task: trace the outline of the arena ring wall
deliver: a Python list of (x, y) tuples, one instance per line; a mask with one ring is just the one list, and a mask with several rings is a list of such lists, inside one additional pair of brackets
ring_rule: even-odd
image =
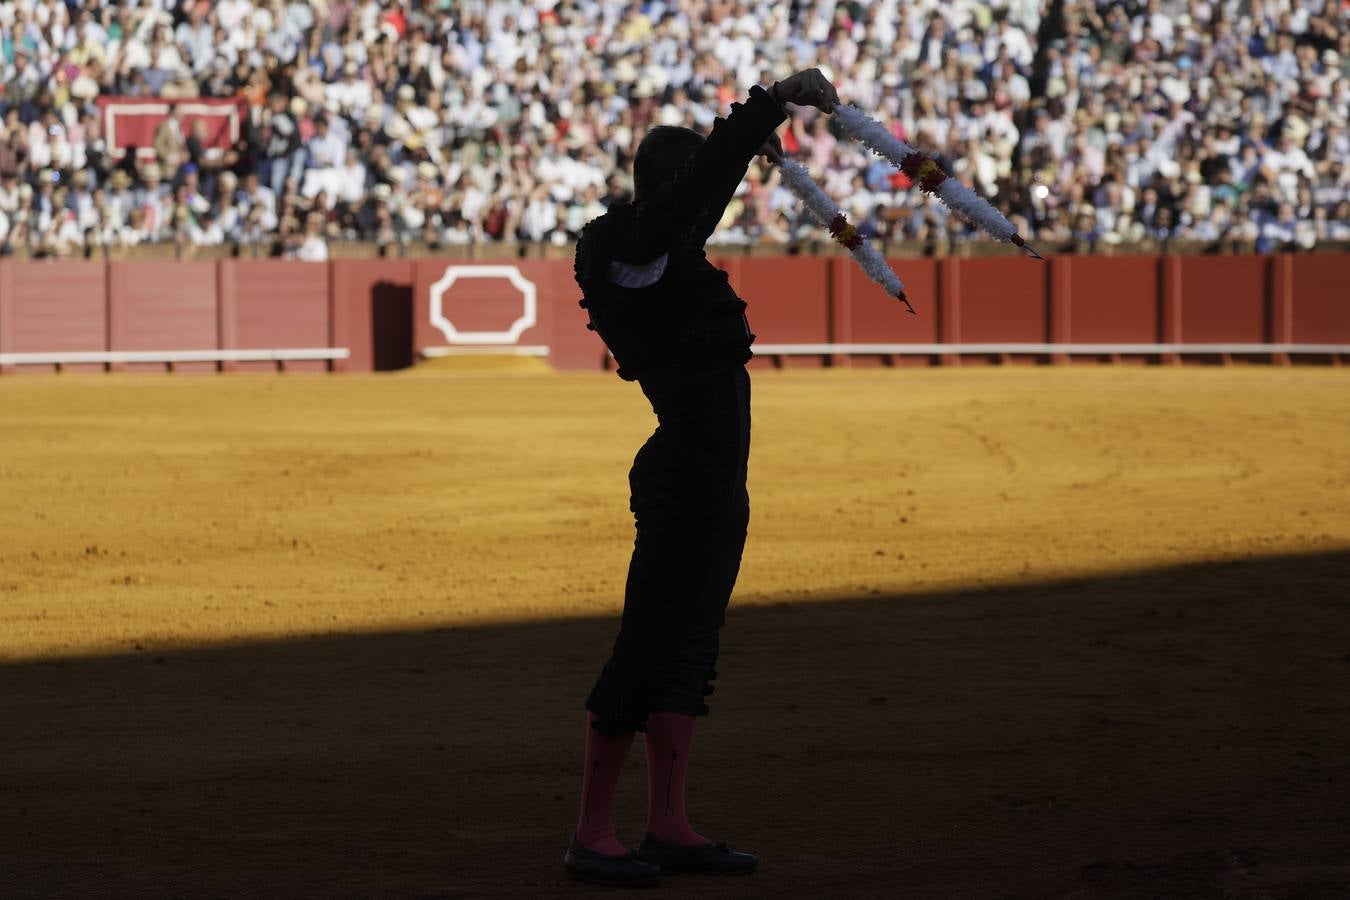
[[(601, 369), (610, 363), (602, 343), (589, 331), (568, 260), (336, 260), (325, 263), (232, 259), (216, 261), (0, 261), (0, 372), (75, 370), (228, 371), (273, 370), (367, 371), (407, 367), (421, 357), (483, 353), (540, 356), (557, 369)], [(1340, 362), (1350, 356), (1350, 254), (1262, 256), (1057, 256), (1044, 263), (1011, 257), (895, 259), (918, 316), (909, 316), (844, 257), (718, 258), (749, 307), (759, 365), (854, 365), (1076, 360)]]

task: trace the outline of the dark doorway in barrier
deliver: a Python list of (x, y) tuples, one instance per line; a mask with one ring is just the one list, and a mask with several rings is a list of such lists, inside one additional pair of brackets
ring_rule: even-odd
[(385, 371), (409, 368), (413, 363), (413, 293), (411, 285), (402, 285), (389, 282), (378, 282), (372, 287), (371, 302), (371, 329), (373, 349), (373, 370)]

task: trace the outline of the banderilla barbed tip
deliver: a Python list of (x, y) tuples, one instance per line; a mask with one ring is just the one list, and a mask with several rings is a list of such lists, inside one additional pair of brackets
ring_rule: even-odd
[(908, 300), (907, 297), (903, 291), (896, 293), (896, 298), (906, 305), (907, 311), (911, 314), (917, 314), (917, 313)]
[(1027, 252), (1036, 259), (1043, 261), (1045, 258), (1040, 254), (1018, 234), (1014, 233), (1010, 239), (1012, 243)]

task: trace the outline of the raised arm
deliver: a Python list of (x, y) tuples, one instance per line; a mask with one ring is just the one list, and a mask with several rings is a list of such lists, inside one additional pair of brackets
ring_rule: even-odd
[(726, 187), (730, 180), (732, 189), (744, 175), (750, 161), (766, 139), (785, 118), (783, 109), (764, 88), (756, 86), (745, 103), (734, 103), (729, 115), (716, 121), (711, 132), (677, 171), (672, 179), (661, 185), (633, 209), (632, 217), (614, 249), (614, 258), (623, 262), (642, 263), (659, 257), (686, 237), (719, 198), (724, 206), (729, 198)]
[(834, 87), (817, 69), (810, 69), (792, 76), (768, 89), (752, 87), (747, 102), (733, 104), (731, 113), (724, 119), (718, 118), (711, 133), (672, 178), (635, 208), (631, 226), (623, 231), (613, 258), (624, 262), (641, 263), (653, 260), (687, 237), (700, 245), (716, 226), (754, 156), (760, 152), (786, 117), (783, 104), (813, 105), (827, 112), (839, 101)]

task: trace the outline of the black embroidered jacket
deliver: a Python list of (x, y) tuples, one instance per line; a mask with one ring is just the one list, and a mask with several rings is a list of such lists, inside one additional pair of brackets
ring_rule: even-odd
[(754, 86), (746, 103), (735, 103), (727, 118), (717, 120), (710, 134), (670, 182), (665, 183), (640, 204), (618, 204), (587, 225), (577, 244), (574, 275), (585, 296), (580, 305), (589, 311), (591, 323), (616, 358), (620, 377), (632, 381), (663, 371), (694, 371), (711, 366), (746, 363), (754, 337), (744, 315), (746, 305), (729, 286), (726, 274), (709, 262), (703, 248), (748, 169), (749, 163), (786, 115), (764, 89)]

